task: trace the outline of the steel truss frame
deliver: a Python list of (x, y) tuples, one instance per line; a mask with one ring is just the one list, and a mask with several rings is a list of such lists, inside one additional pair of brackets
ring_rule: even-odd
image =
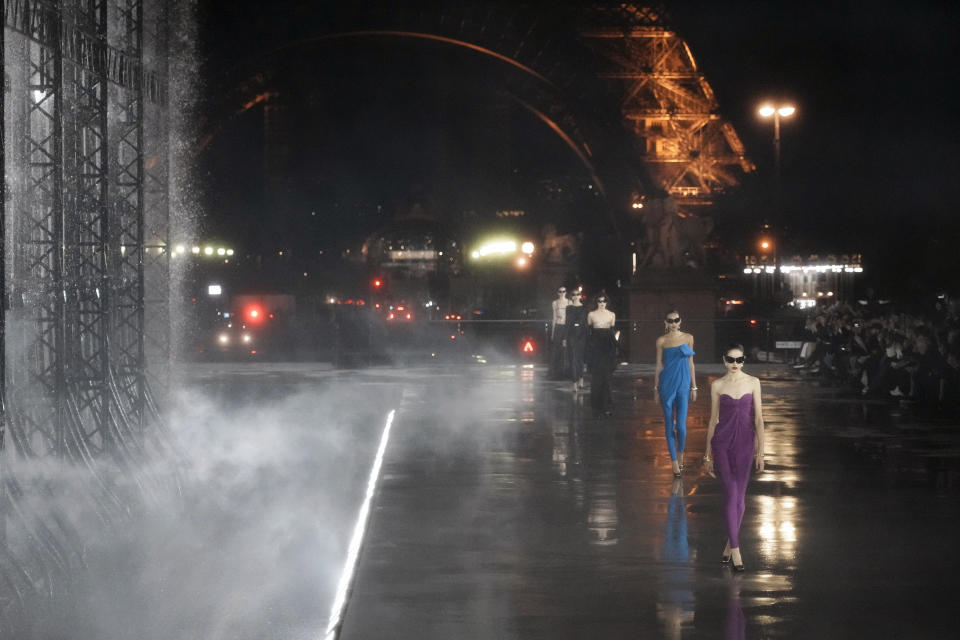
[(628, 3), (607, 7), (596, 7), (587, 12), (591, 24), (581, 32), (581, 39), (608, 62), (608, 68), (600, 73), (601, 77), (615, 82), (622, 87), (622, 115), (631, 125), (638, 151), (661, 188), (683, 205), (710, 205), (716, 195), (738, 185), (740, 172), (749, 173), (754, 169), (733, 126), (719, 115), (719, 105), (711, 87), (699, 69), (687, 43), (670, 28), (668, 16), (661, 6), (649, 6)]
[[(4, 203), (4, 230), (17, 233), (12, 263), (20, 289), (13, 291), (4, 278), (4, 290), (14, 294), (17, 366), (11, 388), (3, 378), (3, 401), (12, 398), (13, 410), (0, 426), (0, 447), (5, 426), (18, 452), (28, 456), (52, 455), (87, 458), (113, 451), (145, 426), (148, 397), (144, 299), (149, 245), (162, 264), (167, 258), (166, 102), (165, 69), (158, 72), (144, 66), (145, 9), (166, 3), (141, 0), (5, 0), (5, 22), (22, 48), (26, 76), (14, 84), (10, 103), (23, 99), (24, 145), (18, 154), (25, 171), (16, 187), (15, 212)], [(153, 153), (164, 170), (151, 178), (145, 168), (145, 139), (153, 140)], [(169, 268), (155, 269), (152, 283), (167, 306)], [(152, 198), (159, 224), (146, 241), (145, 208)], [(152, 34), (164, 34), (167, 28), (165, 8), (159, 7)], [(157, 369), (165, 369), (169, 349), (153, 349)], [(152, 39), (153, 60), (162, 61), (166, 51)], [(170, 340), (151, 341), (167, 346)]]

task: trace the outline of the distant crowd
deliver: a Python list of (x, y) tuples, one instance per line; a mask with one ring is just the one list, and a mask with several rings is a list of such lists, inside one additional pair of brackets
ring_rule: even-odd
[(796, 368), (810, 374), (831, 378), (838, 384), (846, 385), (865, 396), (880, 396), (898, 399), (903, 403), (914, 405), (920, 414), (960, 416), (960, 300), (949, 301), (943, 298), (929, 313), (905, 312), (900, 309), (859, 309), (846, 305), (835, 305), (827, 309), (819, 309), (808, 317), (805, 327), (805, 342)]

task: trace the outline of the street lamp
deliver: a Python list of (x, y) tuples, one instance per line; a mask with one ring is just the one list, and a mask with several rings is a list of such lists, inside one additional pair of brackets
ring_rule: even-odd
[[(792, 117), (796, 111), (795, 105), (783, 104), (776, 106), (768, 103), (761, 106), (758, 111), (759, 115), (764, 118), (773, 118), (774, 124), (775, 179), (775, 208), (774, 233), (780, 233), (782, 224), (781, 217), (782, 201), (780, 143), (780, 119)], [(774, 243), (775, 282), (780, 265), (779, 260), (778, 243)]]

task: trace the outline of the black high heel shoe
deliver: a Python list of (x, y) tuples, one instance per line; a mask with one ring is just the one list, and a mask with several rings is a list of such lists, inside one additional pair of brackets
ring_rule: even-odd
[(732, 556), (730, 555), (722, 555), (720, 560), (721, 564), (728, 564), (731, 562)]
[(746, 570), (743, 564), (733, 564), (732, 567), (734, 572), (737, 573), (742, 573)]

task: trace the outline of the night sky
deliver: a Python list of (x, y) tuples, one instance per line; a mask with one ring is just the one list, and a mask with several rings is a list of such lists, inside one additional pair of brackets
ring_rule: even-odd
[[(931, 278), (946, 281), (957, 261), (953, 246), (960, 235), (955, 208), (960, 196), (956, 115), (952, 99), (960, 12), (954, 3), (789, 3), (700, 1), (667, 3), (676, 25), (716, 93), (724, 116), (732, 121), (758, 169), (717, 212), (718, 231), (730, 243), (755, 232), (773, 169), (772, 124), (755, 116), (760, 101), (775, 96), (796, 102), (798, 114), (782, 125), (784, 216), (790, 242), (798, 252), (863, 251), (877, 274), (888, 278), (927, 269)], [(438, 209), (498, 207), (505, 202), (490, 186), (495, 184), (516, 195), (547, 176), (576, 175), (579, 167), (550, 134), (498, 95), (503, 73), (462, 53), (406, 43), (352, 43), (281, 55), (278, 89), (295, 99), (281, 137), (293, 141), (284, 190), (297, 208), (319, 212), (310, 223), (327, 236), (334, 229), (353, 231), (372, 223), (370, 211), (382, 206), (382, 216), (401, 209), (413, 194), (424, 194)], [(258, 53), (322, 29), (343, 3), (274, 3), (201, 0), (201, 44), (205, 113), (220, 132), (199, 160), (204, 171), (211, 230), (230, 228), (240, 242), (263, 241), (262, 211), (272, 206), (264, 194), (262, 121), (256, 113), (226, 120), (223, 96), (234, 79), (274, 63)], [(484, 161), (497, 154), (499, 145), (510, 147), (510, 168)], [(282, 233), (304, 234), (308, 227), (274, 228), (275, 241), (283, 243)], [(363, 206), (364, 212), (342, 210), (346, 205)]]

